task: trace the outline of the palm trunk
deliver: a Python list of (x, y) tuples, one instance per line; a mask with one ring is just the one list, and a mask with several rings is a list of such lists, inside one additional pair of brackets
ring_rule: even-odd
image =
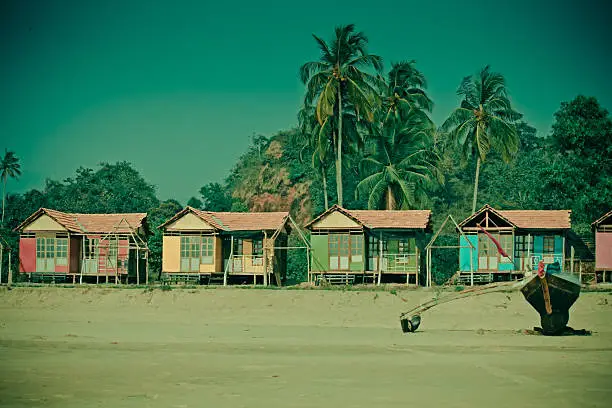
[(479, 179), (479, 173), (481, 160), (479, 155), (477, 159), (475, 178), (474, 190), (473, 195), (473, 199), (472, 214), (474, 214), (476, 210), (477, 199), (477, 195)]
[(0, 225), (4, 225), (5, 208), (6, 188), (7, 179), (7, 175), (5, 174), (3, 182), (3, 186), (2, 205), (2, 217)]
[(386, 209), (387, 210), (394, 210), (396, 206), (395, 198), (392, 191), (391, 186), (387, 187)]
[(337, 195), (338, 199), (337, 203), (341, 208), (343, 204), (342, 173), (342, 103), (341, 84), (341, 80), (338, 84), (338, 110), (339, 114), (338, 121), (338, 137), (337, 146), (336, 169), (336, 173)]
[(325, 210), (328, 210), (329, 206), (328, 199), (327, 186), (326, 173), (325, 168), (322, 168), (322, 174), (323, 190), (324, 200)]

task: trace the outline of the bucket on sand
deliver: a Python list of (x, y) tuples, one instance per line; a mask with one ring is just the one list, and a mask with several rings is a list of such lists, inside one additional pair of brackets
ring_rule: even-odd
[(421, 318), (420, 315), (415, 315), (408, 318), (404, 318), (400, 320), (403, 333), (411, 333), (417, 330), (421, 322)]

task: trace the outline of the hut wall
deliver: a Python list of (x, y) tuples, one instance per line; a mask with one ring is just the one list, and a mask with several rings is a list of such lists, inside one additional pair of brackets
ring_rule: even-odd
[(326, 272), (329, 268), (329, 250), (328, 235), (324, 234), (318, 235), (312, 234), (310, 239), (312, 248), (311, 253), (312, 260), (311, 265), (311, 270), (314, 272)]
[(36, 271), (36, 238), (20, 238), (19, 245), (19, 272), (25, 273), (34, 272)]
[(596, 245), (596, 252), (595, 256), (596, 260), (596, 270), (612, 270), (612, 232), (607, 232), (597, 231), (595, 235)]
[(175, 272), (180, 272), (180, 236), (163, 236), (162, 263), (162, 271), (170, 273)]
[[(465, 272), (470, 272), (470, 265), (472, 265), (473, 271), (478, 271), (478, 236), (475, 234), (472, 235), (468, 235), (465, 237), (462, 235), (460, 235), (459, 243), (461, 247), (459, 251), (460, 265), (460, 271)], [(468, 239), (474, 248), (474, 249), (469, 248)], [(470, 264), (470, 254), (472, 256), (472, 260)]]

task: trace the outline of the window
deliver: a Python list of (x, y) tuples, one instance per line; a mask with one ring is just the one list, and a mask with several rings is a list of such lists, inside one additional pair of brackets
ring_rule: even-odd
[(46, 258), (46, 242), (45, 238), (37, 238), (36, 241), (36, 257), (40, 259), (45, 258)]
[(202, 246), (201, 248), (202, 260), (201, 264), (213, 264), (214, 260), (214, 237), (210, 236), (203, 236), (201, 239)]
[[(180, 254), (182, 259), (192, 259), (194, 265), (202, 263), (203, 264), (213, 264), (214, 260), (214, 236), (181, 236), (180, 247)], [(194, 267), (190, 269), (196, 268)]]
[(67, 265), (68, 240), (67, 238), (57, 238), (56, 241), (56, 264), (59, 265)]
[(544, 236), (543, 239), (543, 253), (546, 254), (554, 254), (555, 252), (555, 237), (553, 236)]
[(351, 262), (363, 262), (364, 243), (364, 239), (363, 235), (351, 235), (350, 238), (351, 258)]
[(523, 235), (515, 236), (515, 257), (520, 258), (526, 258), (529, 254), (533, 255), (534, 252), (533, 237)]
[(414, 244), (414, 240), (407, 238), (402, 238), (398, 240), (398, 253), (401, 254), (411, 254), (415, 252)]
[[(512, 256), (513, 238), (513, 236), (509, 234), (501, 234), (499, 237), (499, 242), (502, 248), (506, 254), (510, 257)], [(506, 257), (503, 257), (500, 253), (500, 262), (505, 263), (512, 263), (512, 260)]]
[(243, 240), (240, 238), (234, 238), (234, 243), (233, 254), (234, 256), (239, 255), (243, 255)]
[(263, 263), (263, 240), (261, 239), (254, 239), (252, 242), (252, 265), (262, 265)]
[(97, 257), (97, 252), (99, 239), (95, 238), (93, 239), (85, 237), (84, 240), (85, 253), (84, 254), (86, 259), (92, 259), (96, 257)]

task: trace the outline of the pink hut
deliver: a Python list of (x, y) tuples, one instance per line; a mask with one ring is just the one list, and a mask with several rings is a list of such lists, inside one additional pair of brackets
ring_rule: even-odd
[(612, 272), (612, 211), (610, 211), (591, 224), (595, 234), (595, 270), (596, 280), (600, 281), (598, 277), (601, 276), (601, 281), (605, 282), (611, 278), (607, 273)]
[(15, 230), (20, 232), (19, 255), (19, 272), (27, 274), (30, 281), (44, 281), (101, 282), (135, 282), (142, 283), (147, 281), (147, 269), (148, 249), (144, 238), (146, 234), (146, 213), (102, 214), (85, 214), (67, 213), (49, 209), (41, 208), (19, 225)]

